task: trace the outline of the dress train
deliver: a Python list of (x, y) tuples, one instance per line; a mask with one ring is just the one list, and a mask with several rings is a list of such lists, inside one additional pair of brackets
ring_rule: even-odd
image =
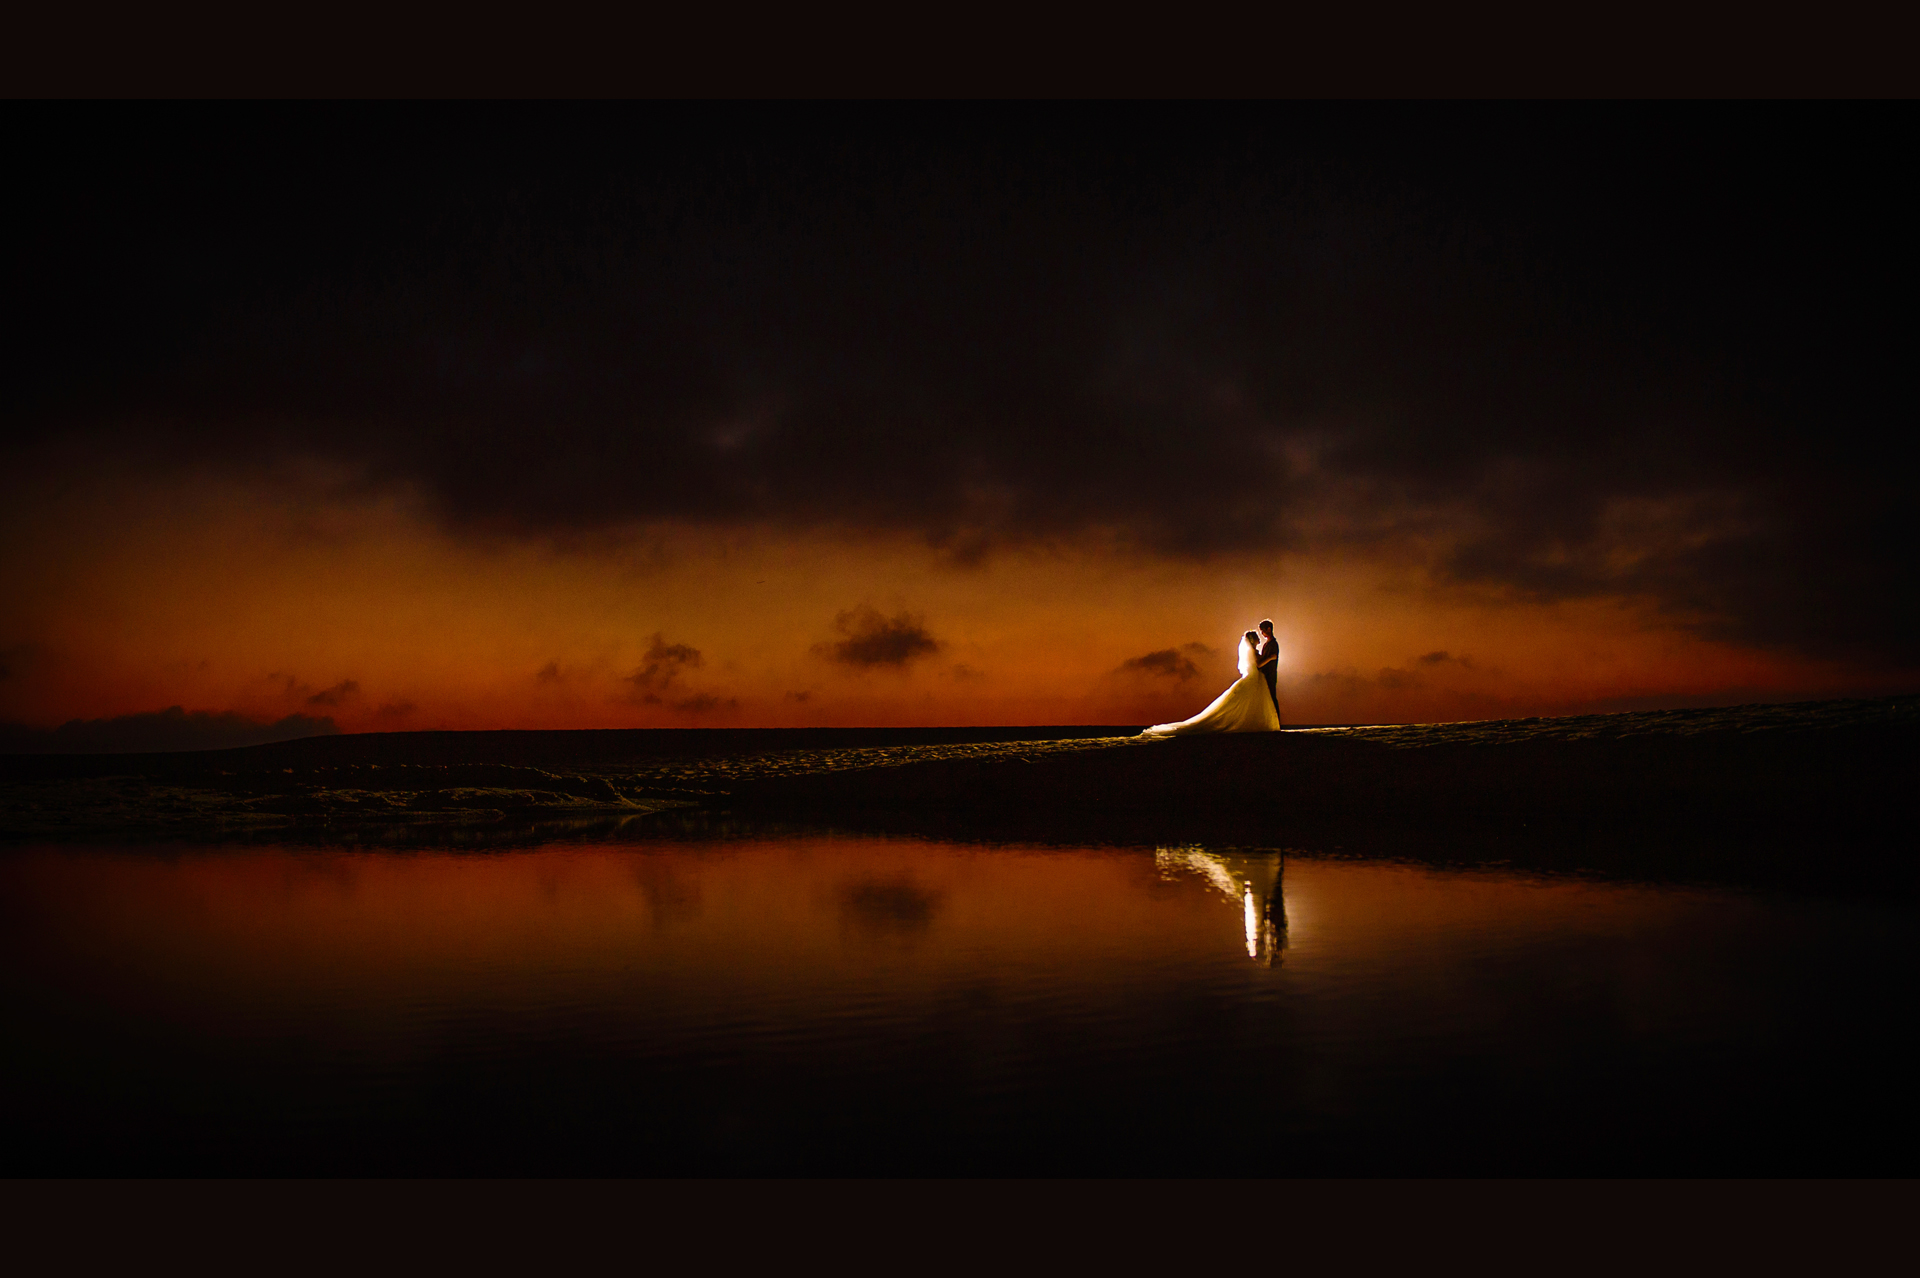
[(1141, 732), (1142, 737), (1160, 738), (1210, 733), (1279, 731), (1281, 723), (1264, 678), (1256, 664), (1253, 646), (1244, 638), (1240, 641), (1238, 666), (1240, 677), (1199, 714), (1179, 722), (1154, 725)]

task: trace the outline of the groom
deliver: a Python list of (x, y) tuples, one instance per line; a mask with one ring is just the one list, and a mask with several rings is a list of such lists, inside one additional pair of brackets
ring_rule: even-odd
[(1258, 624), (1262, 638), (1256, 653), (1257, 664), (1265, 680), (1278, 718), (1279, 712), (1277, 697), (1277, 673), (1278, 645), (1273, 633), (1273, 621), (1264, 619)]

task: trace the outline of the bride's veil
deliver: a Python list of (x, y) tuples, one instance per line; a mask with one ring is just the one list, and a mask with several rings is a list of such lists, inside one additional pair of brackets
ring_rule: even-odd
[(1238, 670), (1241, 677), (1247, 676), (1254, 668), (1254, 650), (1252, 644), (1243, 636), (1239, 642), (1238, 653)]

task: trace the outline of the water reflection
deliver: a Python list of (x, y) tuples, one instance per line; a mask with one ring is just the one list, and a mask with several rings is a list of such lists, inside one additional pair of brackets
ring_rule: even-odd
[(906, 942), (916, 939), (931, 927), (944, 893), (924, 887), (910, 878), (863, 878), (846, 886), (841, 893), (840, 909), (843, 922), (852, 933), (869, 938)]
[(1242, 909), (1247, 955), (1270, 966), (1280, 965), (1287, 942), (1287, 919), (1284, 892), (1285, 853), (1281, 851), (1265, 850), (1213, 851), (1197, 846), (1156, 848), (1155, 863), (1163, 879), (1174, 880), (1187, 875), (1198, 875)]
[(1015, 846), (780, 832), (760, 836), (560, 845), (494, 852), (192, 847), (15, 849), (0, 861), (0, 1096), (0, 1172), (35, 1174), (1568, 1174), (1889, 1173), (1911, 1158), (1905, 1007), (1920, 990), (1920, 916), (1906, 903), (1839, 903), (1330, 859), (1265, 849)]

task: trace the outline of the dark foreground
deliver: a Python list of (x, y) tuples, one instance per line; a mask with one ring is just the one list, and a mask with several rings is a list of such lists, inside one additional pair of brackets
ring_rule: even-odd
[(1920, 884), (1911, 811), (1920, 774), (1920, 698), (1382, 728), (1292, 730), (1277, 734), (1138, 742), (1127, 728), (411, 733), (329, 737), (200, 754), (0, 758), (0, 839), (175, 838), (480, 846), (614, 829), (717, 829), (737, 820), (960, 839), (1286, 847), (1456, 865), (1507, 865), (1648, 879), (1913, 892)]
[(1919, 1126), (1911, 1093), (1912, 1003), (1920, 988), (1920, 919), (1912, 902), (1642, 884), (1236, 850), (959, 843), (889, 836), (736, 831), (473, 850), (279, 845), (26, 846), (0, 859), (0, 1175), (1909, 1175)]
[(333, 737), (200, 755), (12, 758), (0, 767), (0, 1174), (358, 1174), (1907, 1175), (1920, 1126), (1909, 1078), (1920, 971), (1920, 903), (1909, 812), (1919, 754), (1909, 701), (1899, 700), (1145, 742), (1105, 729), (799, 733), (466, 733)]

